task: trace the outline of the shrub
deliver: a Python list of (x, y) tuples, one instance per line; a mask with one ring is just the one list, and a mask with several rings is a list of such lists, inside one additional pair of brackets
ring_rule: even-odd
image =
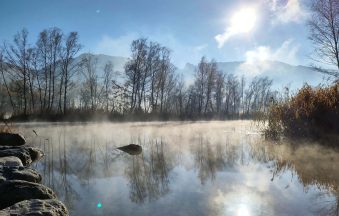
[(282, 135), (293, 138), (308, 138), (319, 139), (329, 135), (339, 134), (339, 83), (337, 83), (329, 87), (321, 87), (313, 88), (308, 85), (306, 85), (294, 96), (288, 101), (271, 105), (268, 115), (268, 124), (264, 135), (269, 138), (277, 138)]

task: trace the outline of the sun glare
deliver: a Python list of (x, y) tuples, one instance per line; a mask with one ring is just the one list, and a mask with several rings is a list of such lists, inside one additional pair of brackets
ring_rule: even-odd
[(243, 205), (242, 205), (238, 208), (237, 212), (237, 216), (250, 216), (250, 215), (249, 211), (247, 207)]
[(253, 8), (245, 8), (241, 9), (234, 14), (231, 19), (231, 25), (234, 31), (239, 32), (246, 33), (251, 31), (255, 26), (256, 21), (257, 19), (256, 10)]

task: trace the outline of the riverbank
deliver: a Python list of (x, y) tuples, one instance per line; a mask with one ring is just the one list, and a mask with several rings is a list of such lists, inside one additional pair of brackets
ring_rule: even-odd
[(150, 121), (181, 121), (218, 120), (245, 120), (256, 119), (261, 116), (263, 116), (263, 113), (257, 112), (249, 114), (243, 114), (239, 113), (230, 115), (231, 114), (223, 113), (216, 114), (214, 113), (209, 113), (197, 115), (176, 115), (168, 113), (146, 113), (142, 112), (138, 113), (126, 113), (124, 114), (111, 112), (99, 111), (94, 112), (90, 110), (71, 110), (65, 114), (61, 113), (36, 113), (27, 115), (19, 114), (3, 114), (3, 116), (7, 118), (2, 121), (15, 122), (30, 122), (34, 121), (55, 122), (84, 122), (97, 121), (126, 122), (141, 121), (145, 122)]
[(22, 135), (10, 133), (0, 132), (0, 216), (21, 215), (46, 215), (55, 216), (53, 215), (64, 216), (69, 215), (68, 211), (64, 204), (59, 201), (54, 191), (40, 183), (42, 182), (42, 177), (38, 172), (29, 167), (34, 163), (44, 157), (44, 152), (38, 148), (25, 146), (26, 142)]

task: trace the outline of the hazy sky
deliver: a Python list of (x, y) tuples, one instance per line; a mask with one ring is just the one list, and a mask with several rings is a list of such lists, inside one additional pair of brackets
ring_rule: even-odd
[(203, 54), (218, 61), (232, 61), (277, 60), (296, 65), (301, 64), (310, 65), (309, 55), (313, 49), (307, 38), (308, 32), (306, 24), (309, 14), (307, 0), (153, 0), (60, 0), (56, 1), (46, 0), (1, 0), (0, 7), (0, 41), (11, 41), (14, 34), (25, 26), (30, 33), (31, 43), (35, 43), (38, 34), (42, 29), (55, 26), (61, 28), (64, 32), (79, 31), (81, 42), (84, 46), (82, 52), (90, 52), (129, 57), (129, 45), (132, 40), (142, 36), (157, 41), (173, 50), (172, 58), (175, 64), (180, 67), (184, 66), (186, 62), (197, 63)]

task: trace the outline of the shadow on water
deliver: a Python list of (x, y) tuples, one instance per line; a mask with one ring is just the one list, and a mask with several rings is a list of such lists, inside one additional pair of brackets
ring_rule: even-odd
[[(77, 215), (85, 213), (103, 215), (113, 214), (128, 215), (137, 212), (141, 215), (157, 214), (170, 215), (192, 214), (197, 215), (233, 215), (243, 211), (253, 215), (339, 215), (339, 173), (336, 168), (339, 163), (339, 152), (316, 144), (303, 145), (296, 147), (285, 142), (279, 144), (266, 142), (257, 133), (247, 132), (248, 128), (242, 126), (225, 132), (225, 123), (195, 123), (182, 125), (178, 124), (142, 126), (125, 124), (121, 126), (126, 133), (123, 138), (118, 136), (121, 131), (105, 136), (92, 131), (94, 126), (52, 126), (38, 133), (46, 136), (32, 136), (28, 139), (30, 143), (43, 149), (47, 156), (35, 166), (43, 176), (44, 183), (53, 189), (69, 208), (72, 214)], [(142, 150), (133, 151), (131, 155), (117, 151), (117, 147), (128, 143), (135, 143), (141, 146)], [(96, 209), (96, 202), (103, 202), (103, 209)], [(26, 124), (24, 130), (33, 131)], [(118, 126), (104, 125), (109, 128)], [(81, 132), (85, 136), (76, 136)]]

